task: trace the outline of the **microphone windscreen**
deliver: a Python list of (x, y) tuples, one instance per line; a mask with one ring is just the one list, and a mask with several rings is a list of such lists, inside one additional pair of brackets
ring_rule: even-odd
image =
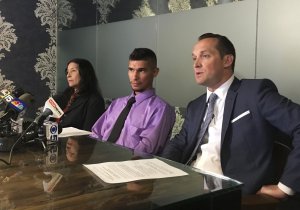
[(34, 97), (29, 93), (23, 93), (23, 94), (19, 96), (19, 99), (23, 101), (23, 103), (24, 101), (26, 105), (32, 105), (34, 102)]

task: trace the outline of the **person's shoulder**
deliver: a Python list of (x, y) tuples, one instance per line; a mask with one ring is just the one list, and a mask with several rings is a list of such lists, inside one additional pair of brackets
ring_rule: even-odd
[(271, 79), (263, 78), (261, 79), (242, 79), (239, 81), (243, 84), (254, 84), (269, 83), (274, 83)]
[(129, 97), (130, 96), (121, 96), (123, 97), (111, 98), (109, 105), (110, 108), (114, 108), (115, 106), (119, 107), (118, 106), (125, 104), (123, 103), (127, 103), (127, 101)]
[(258, 88), (265, 87), (271, 87), (276, 88), (276, 86), (274, 82), (270, 79), (264, 78), (260, 79), (242, 79), (240, 80), (241, 86), (243, 86), (249, 88), (260, 87)]
[(112, 100), (113, 103), (123, 102), (128, 100), (129, 98), (129, 96), (124, 96), (120, 97), (114, 98)]
[(200, 103), (205, 102), (206, 102), (206, 93), (203, 94), (196, 98), (192, 100), (188, 103), (188, 106), (199, 106)]
[(89, 99), (97, 98), (97, 93), (93, 92), (88, 93), (86, 92), (82, 92), (78, 94), (78, 97), (82, 98)]
[(93, 92), (89, 94), (88, 97), (94, 99), (103, 99), (103, 96), (98, 92)]
[(64, 91), (58, 92), (54, 95), (52, 97), (57, 103), (60, 102), (64, 101), (69, 100), (69, 99), (71, 95), (71, 90), (70, 88), (66, 88)]
[(82, 95), (82, 98), (88, 101), (88, 103), (95, 104), (95, 103), (100, 104), (104, 104), (104, 99), (102, 95), (98, 92), (93, 92), (91, 93)]
[(157, 95), (156, 94), (153, 98), (153, 100), (154, 100), (156, 105), (159, 106), (168, 107), (172, 107), (166, 100)]

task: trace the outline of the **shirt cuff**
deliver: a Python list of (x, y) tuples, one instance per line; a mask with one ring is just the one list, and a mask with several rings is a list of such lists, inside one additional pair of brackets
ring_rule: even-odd
[(295, 194), (295, 192), (290, 188), (280, 182), (278, 184), (278, 188), (288, 195), (291, 196)]

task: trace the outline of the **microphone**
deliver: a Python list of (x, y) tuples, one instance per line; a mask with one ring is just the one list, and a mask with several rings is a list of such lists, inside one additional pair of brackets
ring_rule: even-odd
[(23, 101), (26, 105), (33, 104), (35, 101), (33, 95), (29, 93), (24, 93), (18, 97), (21, 101)]
[[(12, 156), (15, 146), (21, 143), (28, 131), (36, 126), (41, 127), (44, 122), (44, 121), (48, 116), (52, 116), (54, 118), (60, 118), (64, 113), (59, 106), (51, 96), (46, 102), (44, 107), (44, 111), (37, 117), (36, 117), (34, 121), (30, 123), (30, 124), (18, 137), (10, 147), (10, 152), (8, 161), (5, 161), (1, 159), (0, 160), (4, 162), (8, 165), (10, 165), (11, 164)], [(50, 137), (49, 135), (50, 140), (57, 140), (56, 136), (57, 136), (59, 131), (59, 127), (54, 128), (52, 125), (50, 128)], [(5, 94), (0, 93), (1, 97)], [(43, 142), (41, 142), (44, 147), (45, 149), (45, 146)], [(0, 91), (0, 92), (4, 93), (1, 91)]]
[(16, 88), (16, 89), (12, 91), (12, 95), (16, 97), (15, 98), (19, 99), (20, 101), (24, 103), (26, 107), (24, 108), (28, 108), (28, 106), (32, 106), (34, 103), (35, 102), (34, 99), (33, 95), (29, 92), (25, 92), (22, 88)]
[(7, 120), (12, 119), (10, 118), (15, 119), (18, 117), (19, 113), (23, 112), (26, 108), (26, 104), (21, 100), (18, 98), (14, 97), (8, 90), (5, 89), (0, 91), (0, 96), (1, 104), (2, 104), (6, 105), (5, 112), (5, 114), (0, 117), (0, 120), (4, 121)]
[(5, 89), (0, 91), (0, 103), (5, 106), (4, 114), (0, 118), (0, 151), (9, 151), (17, 140), (19, 136), (22, 132), (24, 128), (22, 115), (24, 114), (28, 104), (33, 101), (33, 97), (30, 93), (26, 93), (21, 89), (17, 89), (17, 91), (13, 91), (13, 95), (9, 90)]
[(15, 88), (12, 92), (12, 93), (15, 97), (20, 98), (20, 96), (24, 94), (25, 92), (23, 89), (18, 87), (19, 88)]
[(59, 118), (65, 113), (62, 110), (52, 97), (50, 97), (46, 102), (44, 108), (43, 113), (42, 113), (34, 120), (34, 124), (38, 124), (36, 125), (40, 126), (48, 116), (55, 118)]
[(4, 89), (0, 91), (0, 103), (3, 104), (7, 101), (9, 101), (14, 97), (10, 96), (10, 92), (6, 89)]
[(62, 110), (52, 97), (50, 97), (46, 102), (44, 107), (44, 111), (37, 117), (35, 119), (32, 123), (31, 126), (33, 126), (37, 128), (38, 137), (37, 139), (42, 145), (45, 151), (46, 147), (44, 143), (45, 137), (44, 139), (45, 136), (47, 140), (52, 141), (54, 142), (58, 140), (58, 133), (61, 132), (60, 126), (59, 126), (57, 122), (47, 121), (45, 123), (45, 121), (47, 117), (60, 118), (64, 113)]
[(25, 103), (23, 101), (18, 98), (14, 98), (13, 100), (12, 98), (12, 101), (8, 103), (8, 108), (10, 108), (12, 109), (8, 109), (7, 113), (8, 112), (11, 110), (14, 110), (18, 112), (19, 113), (23, 111), (27, 108)]
[[(24, 125), (24, 118), (25, 112), (29, 106), (33, 106), (34, 100), (33, 96), (29, 93), (25, 93), (24, 90), (20, 96), (20, 92), (14, 95), (18, 95), (18, 97), (21, 101), (25, 103), (26, 106), (24, 111), (21, 112), (17, 114), (15, 118), (10, 118), (11, 124), (11, 129), (16, 132), (20, 134), (23, 130), (27, 128), (28, 127)], [(15, 119), (16, 118), (18, 119)]]

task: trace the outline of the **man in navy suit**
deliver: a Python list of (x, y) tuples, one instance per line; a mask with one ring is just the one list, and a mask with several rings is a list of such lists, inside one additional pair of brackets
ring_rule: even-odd
[[(169, 141), (164, 150), (162, 156), (203, 170), (224, 175), (245, 183), (242, 189), (243, 194), (263, 193), (281, 199), (300, 192), (300, 106), (280, 94), (272, 81), (265, 79), (248, 79), (240, 80), (234, 77), (235, 49), (231, 41), (224, 36), (210, 33), (206, 33), (200, 36), (197, 42), (194, 46), (192, 54), (195, 79), (197, 83), (207, 87), (207, 93), (190, 102), (187, 107), (186, 115), (182, 129), (179, 134)], [(274, 171), (272, 159), (272, 153), (273, 145), (278, 133), (283, 133), (292, 139), (293, 149), (289, 155), (285, 169), (278, 183), (274, 183)], [(199, 132), (202, 124), (204, 124), (208, 99), (212, 92), (218, 96), (213, 107), (213, 117), (203, 138), (199, 139)]]

